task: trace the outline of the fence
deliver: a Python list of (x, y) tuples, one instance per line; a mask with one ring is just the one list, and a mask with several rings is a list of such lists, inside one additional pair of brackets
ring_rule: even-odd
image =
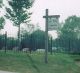
[(80, 51), (80, 39), (76, 39), (70, 38), (72, 39), (68, 38), (62, 38), (58, 39), (55, 39), (53, 42), (53, 48), (52, 48), (54, 52), (58, 52), (69, 53), (78, 53), (79, 55)]
[[(28, 49), (31, 53), (31, 50), (35, 50), (34, 51), (38, 49), (44, 49), (45, 47), (44, 48), (45, 44), (44, 46), (45, 42), (45, 40), (43, 37), (42, 39), (40, 38), (36, 39), (35, 36), (29, 35), (25, 36), (21, 36), (20, 49), (18, 49), (18, 39), (16, 38), (11, 37), (7, 37), (7, 31), (5, 34), (1, 35), (0, 36), (0, 50), (4, 50), (6, 53), (7, 50), (16, 51), (28, 51)], [(79, 55), (80, 51), (80, 39), (68, 38), (58, 38), (54, 40), (51, 38), (49, 38), (48, 51), (51, 52), (52, 55), (52, 51), (54, 53), (58, 52), (56, 53), (78, 53)], [(41, 40), (43, 41), (40, 41)]]

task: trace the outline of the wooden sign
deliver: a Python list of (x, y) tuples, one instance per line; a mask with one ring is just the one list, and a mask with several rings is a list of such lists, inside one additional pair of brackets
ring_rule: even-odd
[(61, 16), (57, 15), (52, 15), (54, 16), (49, 16), (48, 19), (48, 31), (55, 30), (57, 30), (59, 25), (59, 19), (57, 19)]

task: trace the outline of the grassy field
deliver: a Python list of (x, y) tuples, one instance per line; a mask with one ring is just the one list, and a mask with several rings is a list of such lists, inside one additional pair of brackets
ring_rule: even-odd
[[(49, 53), (48, 57), (48, 61), (49, 59), (48, 64), (45, 64), (44, 61), (44, 54), (42, 53), (34, 53), (30, 54), (18, 52), (19, 53), (13, 52), (8, 52), (5, 54), (4, 52), (0, 52), (0, 70), (9, 71), (23, 73), (80, 73), (80, 67), (74, 60), (77, 56), (74, 57), (72, 54), (72, 56), (65, 54), (56, 54), (50, 55)], [(78, 59), (80, 57), (79, 55)]]

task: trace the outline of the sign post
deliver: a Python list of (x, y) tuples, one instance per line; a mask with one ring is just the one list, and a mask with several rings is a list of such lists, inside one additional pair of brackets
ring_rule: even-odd
[(48, 9), (46, 9), (46, 15), (42, 17), (46, 19), (45, 26), (45, 63), (48, 63), (48, 31), (54, 30), (58, 29), (59, 20), (57, 19), (61, 16), (59, 15), (53, 15), (49, 16), (48, 13)]
[(45, 16), (46, 20), (45, 31), (45, 63), (48, 63), (48, 56), (47, 58), (48, 54), (48, 9), (46, 9), (46, 18)]

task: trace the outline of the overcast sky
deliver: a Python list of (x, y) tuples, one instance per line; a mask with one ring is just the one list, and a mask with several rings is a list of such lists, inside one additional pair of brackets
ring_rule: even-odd
[[(45, 27), (45, 19), (43, 17), (45, 14), (45, 9), (49, 9), (49, 15), (53, 15), (57, 14), (60, 15), (60, 22), (65, 20), (68, 16), (75, 15), (80, 16), (80, 0), (35, 0), (33, 7), (32, 6), (31, 10), (33, 13), (31, 17), (31, 18), (33, 24), (37, 24), (38, 23), (42, 30), (43, 29), (44, 31)], [(11, 32), (12, 31), (12, 33), (15, 33), (15, 30), (13, 30), (15, 27), (13, 28), (10, 24), (9, 26), (10, 22), (8, 20), (7, 22), (8, 26), (5, 26), (5, 28), (10, 34)], [(4, 12), (1, 13), (4, 14)], [(6, 4), (5, 1), (4, 3)], [(50, 32), (53, 33), (55, 32)], [(11, 31), (10, 30), (11, 28)]]
[(49, 15), (53, 15), (57, 14), (60, 15), (60, 22), (65, 20), (68, 16), (75, 15), (80, 16), (80, 0), (35, 0), (35, 2), (32, 8), (33, 12), (32, 19), (31, 17), (33, 23), (34, 21), (35, 25), (36, 23), (40, 23), (39, 24), (43, 30), (45, 27), (44, 28), (45, 24), (44, 22), (46, 21), (43, 19), (43, 17), (45, 14), (45, 9), (49, 9)]

